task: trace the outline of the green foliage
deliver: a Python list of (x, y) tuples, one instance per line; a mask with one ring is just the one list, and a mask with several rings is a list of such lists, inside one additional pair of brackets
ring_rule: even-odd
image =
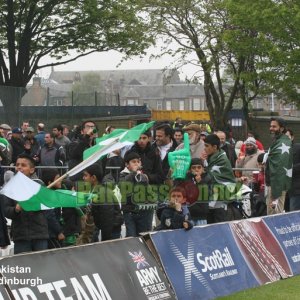
[(69, 61), (65, 59), (71, 50), (76, 50), (77, 54), (72, 60), (92, 52), (114, 49), (122, 52), (126, 55), (133, 54), (140, 54), (148, 46), (150, 41), (147, 36), (142, 19), (135, 15), (135, 6), (131, 1), (65, 0), (60, 1), (54, 0), (28, 0), (26, 1), (0, 1), (1, 16), (0, 20), (2, 24), (0, 31), (1, 58), (0, 63), (0, 83), (8, 85), (25, 86), (38, 69), (48, 66), (41, 63), (42, 57), (49, 55), (56, 60), (52, 65), (62, 64)]
[[(283, 99), (290, 101), (300, 101), (300, 96), (297, 90), (300, 82), (299, 68), (300, 50), (300, 5), (299, 1), (291, 0), (284, 1), (258, 0), (247, 2), (240, 0), (229, 0), (225, 2), (230, 15), (231, 24), (232, 24), (231, 30), (226, 33), (226, 41), (232, 51), (239, 51), (243, 53), (252, 53), (253, 59), (253, 79), (260, 83), (260, 94), (265, 94), (273, 92)], [(251, 32), (253, 38), (247, 43), (237, 43), (245, 34)], [(248, 83), (249, 90), (254, 90), (254, 86), (249, 85), (249, 78), (246, 73), (245, 81)]]
[[(212, 123), (218, 127), (224, 126), (227, 122), (227, 113), (233, 107), (233, 102), (240, 98), (243, 103), (243, 107), (247, 107), (251, 101), (258, 95), (265, 95), (273, 93), (282, 99), (293, 101), (298, 101), (299, 97), (298, 89), (300, 78), (299, 66), (300, 52), (300, 3), (296, 0), (255, 0), (251, 1), (237, 0), (185, 0), (179, 1), (139, 0), (141, 9), (147, 14), (149, 23), (153, 36), (162, 38), (164, 42), (160, 56), (168, 54), (173, 56), (175, 66), (179, 68), (183, 65), (192, 63), (200, 68), (196, 81), (203, 83), (208, 107)], [(174, 41), (178, 47), (174, 48)], [(192, 54), (195, 59), (190, 59)]]
[[(146, 12), (149, 17), (149, 26), (154, 36), (162, 37), (164, 44), (160, 55), (171, 54), (174, 58), (176, 67), (180, 67), (185, 64), (192, 63), (199, 67), (199, 73), (195, 81), (203, 82), (207, 105), (212, 123), (215, 127), (222, 128), (226, 126), (228, 112), (232, 109), (233, 101), (239, 96), (239, 86), (242, 72), (247, 68), (244, 55), (239, 55), (230, 51), (227, 43), (224, 37), (228, 28), (228, 13), (224, 5), (224, 1), (216, 0), (209, 1), (201, 0), (164, 1), (154, 0), (141, 0), (142, 9)], [(231, 79), (230, 86), (222, 77), (223, 69), (227, 69)], [(175, 50), (173, 46), (174, 41), (177, 46)], [(195, 60), (190, 60), (191, 54)]]
[[(0, 1), (0, 45), (1, 49), (0, 56), (0, 85), (20, 87), (25, 87), (37, 70), (46, 67), (60, 65), (97, 51), (107, 51), (112, 49), (122, 52), (126, 56), (134, 54), (141, 54), (151, 43), (142, 17), (136, 14), (136, 4), (130, 0), (10, 0), (8, 1)], [(7, 113), (11, 115), (12, 102), (15, 102), (17, 108), (21, 101), (14, 98), (8, 98), (4, 95), (0, 95)], [(51, 56), (54, 62), (49, 64), (42, 63), (45, 56)], [(67, 58), (69, 54), (74, 56)]]

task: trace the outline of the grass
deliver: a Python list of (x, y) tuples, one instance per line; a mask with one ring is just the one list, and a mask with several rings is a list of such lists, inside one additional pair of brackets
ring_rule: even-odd
[(300, 276), (296, 276), (294, 277), (283, 280), (277, 281), (277, 282), (251, 289), (242, 291), (231, 295), (219, 298), (217, 300), (235, 300), (239, 299), (246, 300), (254, 299), (261, 300), (267, 299), (266, 300), (272, 299), (270, 300), (296, 300), (300, 299)]

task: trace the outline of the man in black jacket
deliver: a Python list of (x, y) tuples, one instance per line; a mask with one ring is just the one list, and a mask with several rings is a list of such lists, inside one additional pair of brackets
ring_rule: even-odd
[(12, 133), (12, 137), (10, 141), (9, 141), (11, 145), (12, 149), (12, 157), (11, 161), (14, 165), (16, 162), (17, 158), (20, 154), (24, 152), (24, 142), (22, 138), (22, 132), (21, 128), (13, 128)]
[[(114, 218), (117, 213), (121, 214), (120, 208), (113, 197), (113, 192), (109, 184), (105, 188), (105, 194), (107, 198), (103, 199), (103, 196), (101, 192), (104, 188), (101, 184), (103, 179), (102, 167), (100, 163), (95, 163), (85, 169), (83, 173), (83, 179), (87, 184), (90, 188), (91, 195), (94, 193), (101, 198), (94, 200), (93, 199), (86, 209), (86, 223), (84, 228), (82, 234), (88, 235), (90, 233), (92, 235), (96, 227), (101, 230), (101, 240), (103, 241), (113, 239), (113, 233), (115, 221)], [(114, 200), (111, 204), (109, 197)], [(122, 230), (119, 228), (119, 232)]]
[(168, 175), (170, 168), (168, 161), (168, 153), (174, 151), (177, 147), (178, 146), (176, 142), (173, 137), (173, 131), (169, 124), (163, 124), (158, 126), (155, 129), (155, 142), (153, 145), (155, 149), (157, 149), (158, 152), (160, 156), (162, 163), (162, 167), (165, 180), (168, 176)]
[[(25, 252), (44, 250), (48, 248), (48, 239), (49, 237), (47, 220), (43, 211), (33, 211), (35, 212), (24, 211), (16, 201), (6, 197), (5, 210), (5, 216), (12, 220), (11, 229), (12, 236), (14, 243), (14, 254)], [(16, 171), (20, 172), (34, 180), (39, 181), (35, 173), (35, 162), (29, 155), (20, 155), (16, 162)]]
[(5, 197), (4, 195), (0, 195), (0, 247), (1, 249), (5, 249), (9, 244), (10, 246), (10, 241), (8, 232), (7, 223), (6, 219), (4, 215), (4, 203)]
[[(70, 170), (83, 161), (83, 152), (90, 147), (94, 145), (95, 141), (96, 133), (96, 124), (92, 121), (86, 121), (82, 123), (81, 128), (80, 134), (69, 144), (68, 148), (69, 168)], [(82, 172), (79, 173), (71, 177), (71, 181), (81, 180), (83, 175)]]
[(293, 211), (300, 210), (300, 143), (294, 143), (294, 136), (292, 130), (288, 129), (287, 130), (286, 135), (292, 140), (293, 162), (293, 166), (291, 187), (289, 191), (288, 190), (289, 204), (289, 211)]
[(134, 152), (139, 154), (140, 156), (143, 168), (143, 174), (147, 175), (149, 180), (149, 184), (162, 184), (164, 179), (162, 167), (162, 163), (160, 157), (155, 148), (152, 147), (150, 142), (151, 134), (150, 130), (142, 134), (139, 139), (127, 153)]
[(220, 141), (220, 147), (226, 154), (226, 155), (228, 158), (232, 167), (233, 168), (234, 168), (236, 163), (237, 157), (234, 146), (230, 144), (230, 143), (226, 141), (226, 136), (225, 132), (221, 131), (217, 131), (216, 134), (219, 137)]

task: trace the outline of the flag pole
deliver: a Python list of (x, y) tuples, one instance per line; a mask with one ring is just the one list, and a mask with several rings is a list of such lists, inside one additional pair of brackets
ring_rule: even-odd
[(61, 181), (67, 177), (69, 175), (66, 173), (64, 174), (54, 181), (47, 186), (47, 188), (50, 188), (56, 184), (57, 182)]
[(61, 181), (78, 169), (77, 173), (74, 174), (74, 175), (80, 172), (100, 159), (100, 158), (106, 150), (118, 142), (119, 142), (120, 138), (121, 137), (116, 137), (110, 144), (103, 146), (100, 150), (96, 152), (92, 155), (70, 170), (48, 185), (47, 188), (50, 188), (54, 186), (57, 182)]

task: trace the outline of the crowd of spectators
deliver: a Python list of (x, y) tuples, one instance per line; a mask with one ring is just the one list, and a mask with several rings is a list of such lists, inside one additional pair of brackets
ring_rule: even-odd
[[(189, 231), (194, 226), (227, 221), (233, 219), (228, 211), (235, 209), (240, 212), (240, 218), (244, 217), (242, 205), (235, 205), (220, 192), (216, 190), (216, 186), (222, 186), (227, 189), (229, 185), (247, 184), (258, 197), (252, 204), (253, 215), (271, 214), (300, 208), (298, 185), (299, 145), (292, 142), (293, 134), (281, 119), (272, 119), (270, 125), (273, 142), (269, 150), (266, 154), (262, 144), (250, 131), (245, 141), (237, 141), (227, 133), (218, 129), (214, 130), (207, 124), (192, 123), (183, 125), (179, 117), (174, 124), (162, 123), (143, 133), (133, 145), (114, 151), (81, 172), (54, 185), (53, 189), (78, 189), (80, 180), (90, 187), (86, 191), (91, 200), (87, 207), (75, 208), (57, 208), (44, 211), (32, 212), (24, 211), (16, 201), (1, 195), (1, 206), (0, 223), (2, 227), (0, 238), (0, 247), (9, 245), (5, 217), (12, 220), (10, 236), (14, 243), (15, 254), (25, 252), (77, 245), (106, 240), (121, 238), (122, 224), (126, 229), (126, 236), (136, 237), (146, 231), (184, 228)], [(7, 124), (0, 125), (0, 157), (2, 169), (2, 186), (5, 172), (18, 171), (43, 185), (47, 186), (65, 172), (82, 162), (84, 150), (94, 146), (100, 133), (95, 122), (87, 121), (71, 130), (67, 125), (57, 124), (47, 131), (44, 124), (39, 123), (35, 129), (25, 120), (21, 127), (12, 128)], [(185, 179), (176, 180), (173, 176), (168, 160), (168, 153), (183, 149), (183, 137), (186, 132), (188, 136), (191, 159), (191, 163)], [(293, 159), (295, 176), (292, 181), (292, 189), (284, 184), (280, 190), (272, 188), (277, 171), (273, 164), (274, 159), (285, 163), (281, 157), (288, 153), (288, 160)], [(93, 201), (93, 194), (99, 195), (99, 186), (106, 186), (106, 192), (101, 202)], [(103, 135), (110, 134), (117, 127), (108, 125)], [(203, 190), (207, 191), (206, 198), (201, 203), (199, 193)], [(285, 148), (279, 148), (283, 142)]]

